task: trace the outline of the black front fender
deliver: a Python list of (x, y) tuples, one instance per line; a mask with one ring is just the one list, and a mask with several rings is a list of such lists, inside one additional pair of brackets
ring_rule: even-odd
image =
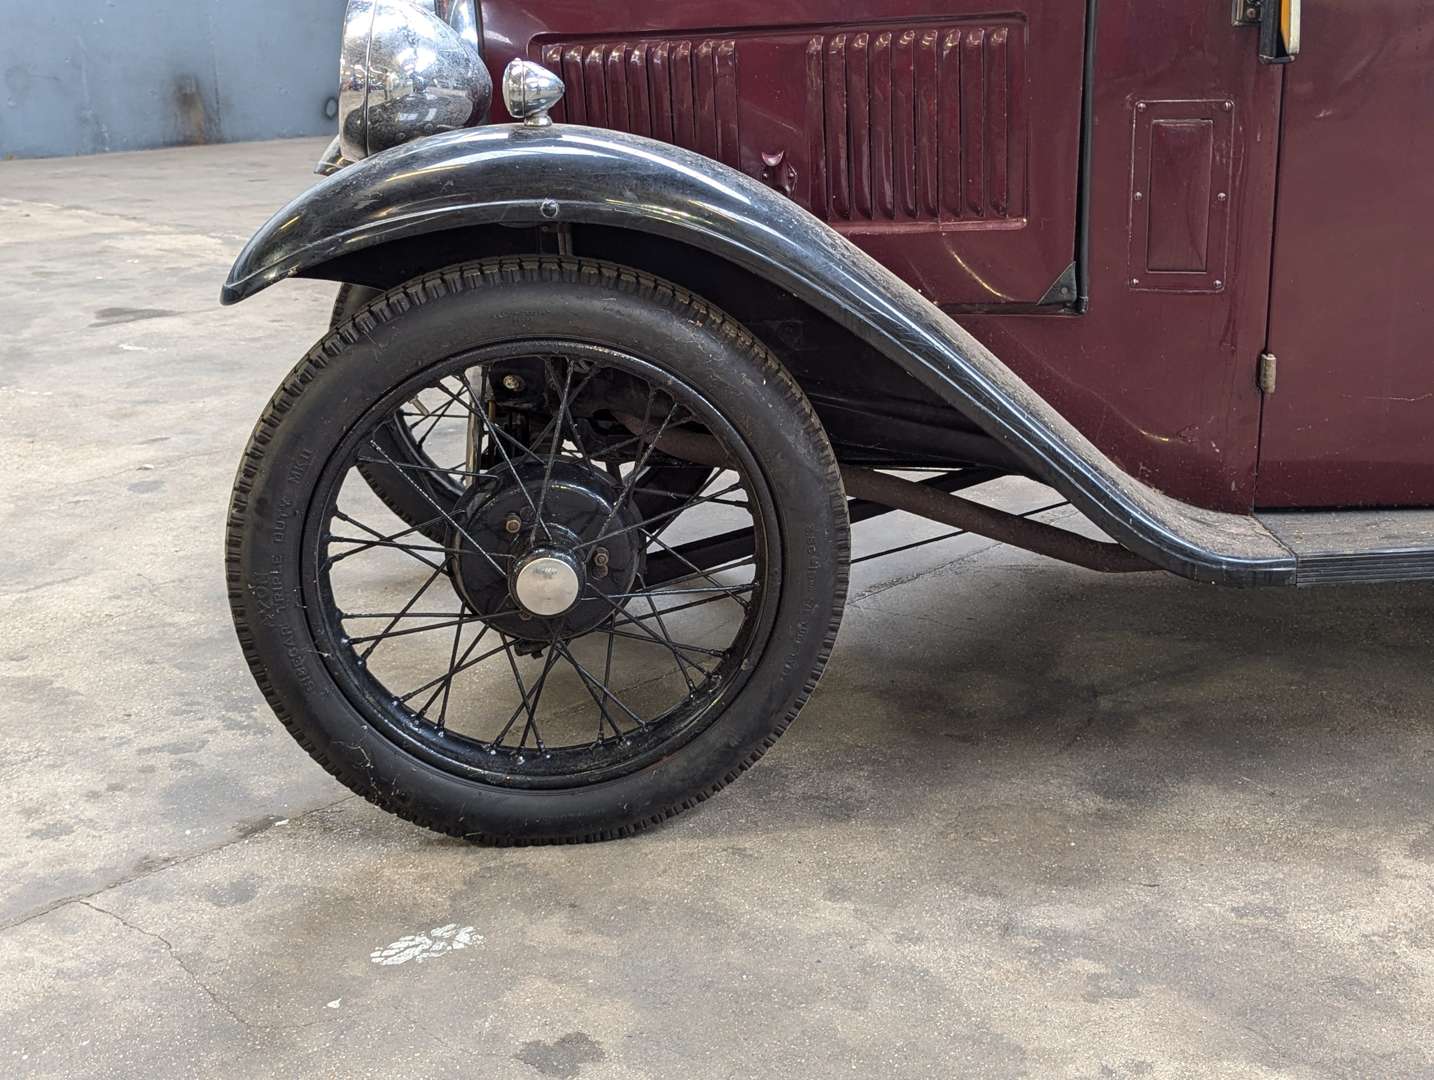
[(694, 153), (635, 135), (568, 125), (547, 127), (491, 126), (446, 133), (405, 144), (353, 165), (312, 187), (271, 218), (247, 244), (232, 269), (220, 299), (233, 304), (288, 276), (298, 275), (345, 255), (400, 238), (484, 224), (590, 223), (623, 227), (673, 238), (744, 267), (804, 300), (891, 358), (1007, 447), (1115, 539), (1167, 569), (1195, 579), (1234, 584), (1293, 584), (1295, 557), (1252, 517), (1207, 511), (1173, 500), (1125, 473), (970, 334), (879, 263), (791, 201), (746, 175)]

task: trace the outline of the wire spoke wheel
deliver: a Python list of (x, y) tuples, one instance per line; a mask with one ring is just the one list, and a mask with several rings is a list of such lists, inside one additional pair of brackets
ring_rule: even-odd
[(811, 405), (768, 349), (722, 313), (673, 285), (612, 264), (564, 257), (527, 257), (466, 263), (363, 298), (284, 380), (245, 450), (230, 507), (226, 563), (234, 622), (252, 672), (275, 712), (310, 754), (353, 790), (402, 817), (449, 834), (495, 843), (567, 842), (624, 836), (705, 800), (757, 760), (791, 722), (811, 692), (833, 644), (844, 596), (848, 554), (846, 503), (836, 462)]
[[(373, 722), (441, 768), (501, 785), (564, 786), (610, 779), (670, 751), (719, 715), (724, 698), (738, 693), (771, 625), (769, 599), (781, 588), (772, 548), (778, 529), (770, 492), (747, 447), (698, 390), (657, 367), (609, 348), (553, 341), (494, 346), (458, 357), (394, 392), (402, 404), (377, 407), (350, 435), (326, 472), (310, 528), (313, 562), (311, 618), (329, 669)], [(648, 582), (648, 561), (701, 536), (750, 529), (752, 554), (709, 567), (691, 563), (658, 584)], [(361, 464), (394, 471), (420, 495), (436, 480), (454, 499), (426, 496), (431, 511), (421, 530), (389, 513), (358, 475)], [(402, 424), (421, 447), (444, 424), (464, 428), (447, 434), (449, 465), (397, 460), (378, 432)], [(664, 433), (699, 433), (721, 448), (732, 467), (717, 469), (670, 458), (657, 447)], [(630, 414), (644, 421), (636, 434), (619, 417)]]

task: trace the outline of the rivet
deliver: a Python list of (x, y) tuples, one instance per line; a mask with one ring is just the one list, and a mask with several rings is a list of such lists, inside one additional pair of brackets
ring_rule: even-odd
[(1144, 196), (1143, 197), (1143, 192), (1138, 191), (1135, 192), (1133, 197), (1135, 201), (1142, 201)]
[(550, 198), (545, 198), (540, 205), (540, 214), (545, 218), (551, 219), (556, 217), (559, 212), (559, 204), (554, 200)]
[(1224, 285), (1223, 281), (1216, 279), (1213, 284), (1215, 289), (1218, 290), (1223, 289)]
[(511, 392), (517, 392), (523, 389), (524, 384), (522, 378), (515, 374), (509, 374), (504, 376), (501, 382), (502, 386), (507, 390)]
[(1132, 278), (1130, 284), (1137, 287), (1140, 283), (1140, 279), (1136, 278)]
[(1143, 102), (1136, 104), (1137, 111), (1145, 112), (1147, 108), (1147, 104)]
[(1219, 192), (1216, 197), (1218, 202), (1224, 202), (1228, 199), (1227, 193), (1223, 192)]
[(509, 514), (505, 521), (505, 530), (510, 534), (515, 534), (520, 531), (522, 524), (521, 518), (516, 514)]
[(1234, 105), (1233, 101), (1227, 100), (1222, 104), (1223, 111), (1230, 111), (1233, 109)]

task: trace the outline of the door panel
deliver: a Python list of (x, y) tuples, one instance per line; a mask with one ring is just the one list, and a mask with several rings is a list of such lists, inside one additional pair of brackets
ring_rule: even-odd
[(697, 150), (760, 178), (827, 221), (939, 304), (1038, 303), (1074, 259), (1085, 4), (1074, 0), (895, 2), (811, 0), (774, 6), (764, 0), (737, 0), (718, 9), (702, 1), (599, 3), (550, 0), (484, 9), (490, 61), (496, 69), (516, 53), (536, 59), (563, 76), (568, 92), (554, 119), (639, 132)]
[(1264, 404), (1257, 498), (1262, 506), (1434, 505), (1434, 298), (1434, 217), (1429, 210), (1434, 171), (1434, 0), (1304, 0), (1301, 56), (1287, 66), (1269, 344), (1278, 361), (1277, 389)]
[(1089, 311), (1076, 319), (1041, 316), (964, 316), (959, 320), (1129, 473), (1180, 499), (1215, 509), (1246, 513), (1253, 503), (1261, 401), (1255, 381), (1255, 362), (1265, 342), (1281, 77), (1280, 68), (1258, 63), (1255, 31), (1231, 26), (1231, 5), (1209, 0), (1099, 0), (1096, 29), (1090, 205)]

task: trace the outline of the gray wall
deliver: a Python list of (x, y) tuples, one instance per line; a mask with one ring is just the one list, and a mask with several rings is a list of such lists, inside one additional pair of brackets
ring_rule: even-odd
[(326, 103), (336, 94), (338, 51), (344, 0), (0, 0), (0, 158), (82, 154), (206, 142), (247, 140), (328, 133), (336, 126), (325, 114)]

